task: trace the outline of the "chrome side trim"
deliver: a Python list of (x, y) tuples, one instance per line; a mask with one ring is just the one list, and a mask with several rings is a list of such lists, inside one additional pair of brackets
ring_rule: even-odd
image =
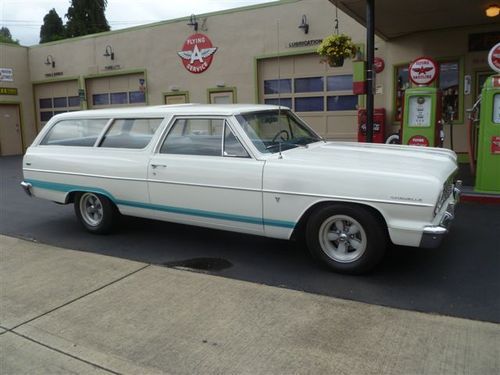
[(32, 197), (33, 195), (31, 190), (32, 188), (32, 184), (24, 181), (23, 180), (20, 184), (20, 185), (28, 196)]
[(318, 194), (293, 192), (289, 191), (267, 190), (256, 189), (237, 187), (233, 187), (218, 185), (212, 185), (192, 183), (172, 181), (165, 180), (145, 179), (122, 177), (99, 175), (87, 174), (83, 173), (65, 172), (47, 170), (28, 168), (23, 169), (26, 171), (49, 173), (63, 175), (68, 175), (98, 178), (117, 180), (142, 182), (161, 183), (177, 185), (224, 189), (244, 191), (249, 191), (266, 193), (317, 198), (330, 199), (342, 201), (357, 202), (367, 203), (366, 202), (387, 204), (403, 206), (420, 207), (434, 207), (430, 204), (407, 202), (384, 200), (380, 199), (369, 199), (347, 196), (338, 196)]

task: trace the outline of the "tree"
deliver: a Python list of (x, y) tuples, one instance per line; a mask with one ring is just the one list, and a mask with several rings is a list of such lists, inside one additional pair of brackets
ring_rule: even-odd
[(16, 39), (16, 40), (13, 39), (9, 29), (6, 27), (1, 27), (0, 30), (0, 43), (4, 43), (15, 44), (19, 45), (19, 40)]
[(68, 9), (66, 16), (68, 20), (66, 24), (66, 37), (73, 37), (96, 33), (111, 30), (105, 16), (105, 9), (107, 5), (107, 0), (71, 0), (71, 5)]
[(44, 43), (65, 38), (65, 31), (62, 20), (54, 8), (45, 15), (43, 20), (44, 22), (40, 29), (40, 43)]

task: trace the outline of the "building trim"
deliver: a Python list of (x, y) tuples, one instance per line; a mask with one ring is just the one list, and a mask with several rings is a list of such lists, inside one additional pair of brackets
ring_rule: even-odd
[(166, 104), (166, 97), (175, 96), (179, 96), (184, 95), (186, 99), (186, 103), (189, 103), (190, 101), (189, 91), (170, 91), (166, 92), (162, 92), (161, 95), (163, 104)]
[(49, 83), (59, 82), (75, 80), (75, 81), (79, 79), (81, 77), (78, 75), (74, 75), (76, 76), (70, 76), (54, 78), (50, 78), (41, 80), (31, 81), (32, 85), (48, 84)]

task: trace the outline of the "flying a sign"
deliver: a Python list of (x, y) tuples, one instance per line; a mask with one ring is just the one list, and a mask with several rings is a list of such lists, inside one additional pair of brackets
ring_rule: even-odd
[(208, 69), (212, 62), (214, 53), (217, 51), (217, 47), (213, 47), (212, 43), (206, 35), (197, 33), (190, 36), (185, 42), (181, 51), (176, 53), (181, 57), (184, 67), (190, 72), (196, 74), (202, 73)]
[(419, 57), (410, 64), (409, 69), (409, 77), (412, 82), (417, 85), (424, 86), (428, 85), (437, 79), (439, 71), (438, 64), (432, 59), (428, 57)]

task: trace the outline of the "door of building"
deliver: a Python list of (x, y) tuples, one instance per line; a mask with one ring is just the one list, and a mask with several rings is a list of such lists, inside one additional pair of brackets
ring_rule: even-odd
[(23, 153), (22, 137), (21, 132), (20, 113), (18, 105), (12, 105), (10, 104), (6, 105), (2, 104), (0, 107), (0, 153), (2, 156), (9, 155), (19, 155)]

